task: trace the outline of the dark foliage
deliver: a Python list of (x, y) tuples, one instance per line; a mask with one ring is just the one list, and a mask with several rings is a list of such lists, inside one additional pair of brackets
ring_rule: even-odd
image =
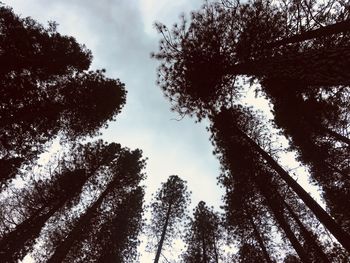
[[(41, 230), (50, 218), (56, 213), (62, 212), (79, 203), (82, 189), (87, 180), (93, 176), (97, 172), (105, 167), (120, 154), (121, 148), (119, 144), (107, 144), (101, 141), (84, 145), (77, 145), (61, 160), (55, 170), (50, 172), (51, 174), (40, 180), (32, 179), (27, 186), (19, 190), (14, 190), (10, 197), (4, 200), (5, 207), (12, 207), (12, 211), (7, 214), (6, 218), (16, 217), (18, 222), (14, 226), (6, 224), (1, 225), (3, 232), (3, 236), (0, 242), (1, 246), (0, 253), (4, 262), (12, 262), (22, 258), (32, 247)], [(48, 174), (51, 167), (48, 167)], [(35, 178), (35, 173), (32, 177)]]
[(348, 153), (350, 149), (349, 138), (349, 131), (348, 127), (349, 119), (347, 115), (349, 103), (348, 98), (349, 88), (345, 87), (339, 90), (328, 90), (321, 92), (309, 91), (301, 85), (297, 83), (288, 83), (276, 80), (266, 80), (262, 83), (265, 85), (265, 91), (273, 102), (276, 125), (283, 129), (284, 134), (290, 139), (292, 149), (296, 150), (300, 153), (299, 160), (305, 164), (310, 166), (311, 176), (322, 188), (324, 193), (323, 196), (331, 213), (344, 228), (349, 232), (350, 215), (347, 208), (349, 205), (350, 183), (349, 179), (350, 165), (349, 166), (350, 157)]
[(70, 139), (96, 134), (100, 128), (106, 126), (106, 122), (113, 119), (120, 111), (125, 102), (126, 91), (123, 84), (117, 79), (110, 79), (104, 76), (104, 70), (88, 71), (92, 58), (91, 52), (84, 46), (77, 43), (73, 37), (63, 36), (56, 31), (56, 23), (51, 23), (47, 29), (30, 18), (20, 18), (8, 7), (0, 6), (0, 60), (7, 63), (1, 63), (0, 70), (0, 134), (0, 147), (1, 171), (0, 178), (2, 182), (13, 177), (21, 163), (29, 161), (43, 151), (44, 144), (60, 134)]
[[(56, 230), (54, 235), (46, 235), (45, 244), (45, 251), (55, 250), (46, 262), (70, 262), (74, 259), (81, 260), (88, 258), (92, 260), (100, 260), (104, 257), (109, 260), (114, 257), (122, 262), (127, 262), (137, 256), (136, 247), (138, 243), (136, 237), (142, 224), (141, 218), (142, 210), (143, 190), (138, 186), (140, 182), (144, 177), (142, 170), (145, 164), (140, 150), (131, 151), (123, 147), (115, 158), (106, 166), (100, 170), (98, 176), (102, 177), (93, 186), (99, 193), (93, 202), (69, 224), (64, 224), (61, 228)], [(112, 228), (105, 228), (115, 221), (114, 227), (120, 226), (117, 230)], [(104, 249), (107, 247), (111, 250), (109, 255)], [(135, 201), (126, 204), (130, 199)], [(110, 235), (101, 236), (104, 233)], [(121, 234), (119, 237), (117, 233)]]
[[(285, 1), (274, 4), (270, 1), (251, 1), (244, 4), (238, 2), (229, 8), (219, 3), (206, 3), (201, 10), (192, 12), (190, 24), (184, 19), (170, 30), (163, 25), (157, 24), (158, 31), (162, 34), (163, 38), (160, 42), (159, 52), (152, 55), (162, 63), (158, 71), (158, 81), (165, 94), (173, 104), (173, 109), (183, 113), (195, 114), (200, 118), (204, 117), (209, 112), (226, 104), (239, 95), (240, 88), (236, 81), (237, 75), (245, 75), (258, 78), (267, 77), (282, 77), (288, 80), (302, 80), (309, 85), (331, 85), (348, 84), (348, 49), (349, 31), (347, 26), (343, 30), (334, 32), (320, 27), (320, 23), (327, 25), (349, 20), (349, 7), (344, 1), (333, 1), (327, 6), (320, 5), (313, 1), (309, 3), (311, 6), (295, 1)], [(321, 30), (314, 39), (303, 38), (299, 41), (277, 45), (273, 48), (268, 46), (277, 41), (288, 39), (293, 36), (317, 29)]]
[(193, 216), (187, 227), (187, 232), (185, 236), (185, 239), (187, 246), (186, 252), (183, 255), (183, 261), (187, 263), (209, 263), (214, 262), (218, 263), (220, 258), (220, 239), (222, 239), (222, 234), (220, 227), (220, 219), (217, 213), (216, 213), (210, 208), (206, 206), (205, 202), (201, 201), (195, 209)]

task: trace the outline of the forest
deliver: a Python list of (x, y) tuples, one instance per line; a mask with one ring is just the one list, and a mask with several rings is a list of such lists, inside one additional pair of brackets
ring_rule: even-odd
[[(92, 51), (74, 37), (59, 33), (59, 21), (50, 21), (46, 26), (31, 18), (16, 14), (12, 7), (0, 2), (0, 263), (35, 262), (160, 263), (164, 262), (205, 263), (350, 263), (350, 2), (343, 0), (248, 0), (203, 1), (202, 8), (183, 16), (171, 27), (156, 21), (155, 26), (159, 39), (158, 50), (148, 52), (149, 59), (157, 63), (155, 89), (165, 97), (171, 110), (182, 118), (188, 116), (196, 122), (206, 122), (214, 157), (220, 162), (220, 174), (213, 175), (224, 192), (220, 211), (202, 200), (190, 209), (192, 191), (181, 174), (165, 174), (149, 202), (144, 201), (147, 187), (145, 180), (153, 175), (146, 172), (148, 157), (141, 151), (101, 137), (102, 131), (119, 119), (127, 102), (128, 88), (122, 79), (110, 77), (106, 69), (94, 69)], [(297, 160), (307, 172), (310, 183), (318, 188), (319, 201), (301, 184), (298, 177), (280, 158), (280, 152), (295, 152)], [(243, 103), (248, 90), (254, 90), (256, 97), (268, 100), (274, 119), (269, 120), (261, 109)], [(166, 250), (174, 250), (179, 242), (184, 246), (174, 260), (167, 257)], [(145, 261), (139, 246), (143, 242), (147, 242), (147, 250), (152, 256), (150, 261)], [(288, 141), (287, 149), (282, 148), (275, 136), (276, 132)], [(56, 144), (60, 150), (52, 151)]]

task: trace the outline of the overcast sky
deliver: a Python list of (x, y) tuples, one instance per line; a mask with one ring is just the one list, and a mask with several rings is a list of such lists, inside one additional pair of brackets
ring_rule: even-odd
[[(63, 34), (74, 36), (78, 42), (84, 44), (92, 51), (94, 59), (92, 69), (106, 68), (108, 77), (121, 79), (125, 84), (128, 91), (126, 104), (116, 121), (110, 124), (101, 137), (105, 140), (117, 142), (132, 149), (139, 148), (143, 150), (144, 156), (148, 158), (146, 171), (147, 175), (146, 186), (146, 203), (150, 200), (151, 195), (169, 175), (176, 174), (188, 182), (189, 188), (192, 192), (192, 208), (201, 200), (219, 209), (223, 192), (216, 184), (216, 178), (219, 174), (219, 162), (212, 154), (213, 148), (209, 140), (209, 136), (204, 123), (196, 124), (193, 119), (186, 117), (180, 121), (174, 120), (179, 118), (178, 114), (170, 112), (170, 104), (163, 96), (160, 88), (156, 86), (156, 68), (158, 63), (150, 58), (150, 52), (157, 51), (159, 37), (153, 26), (155, 21), (159, 21), (169, 26), (178, 21), (181, 13), (188, 14), (191, 10), (198, 9), (202, 4), (203, 0), (67, 0), (58, 0), (54, 1), (42, 0), (1, 0), (13, 8), (15, 12), (23, 17), (29, 16), (44, 24), (53, 20), (59, 24), (58, 31)], [(297, 165), (289, 155), (285, 161), (293, 167)], [(306, 184), (307, 180), (305, 176), (298, 181)], [(262, 100), (253, 103), (261, 103), (267, 105)]]
[(193, 119), (186, 117), (180, 121), (174, 120), (179, 118), (178, 114), (170, 112), (170, 104), (163, 96), (160, 88), (156, 86), (156, 68), (158, 63), (150, 58), (150, 52), (157, 51), (159, 37), (153, 25), (156, 20), (170, 26), (178, 21), (181, 13), (188, 13), (192, 10), (197, 9), (203, 4), (202, 0), (92, 0), (61, 0), (57, 1), (39, 0), (4, 0), (5, 4), (13, 7), (14, 11), (23, 17), (30, 16), (43, 24), (53, 20), (59, 24), (58, 31), (63, 34), (74, 36), (80, 44), (84, 44), (91, 50), (94, 57), (92, 67), (94, 69), (103, 68), (107, 69), (106, 76), (113, 78), (118, 78), (126, 84), (127, 93), (127, 103), (115, 122), (110, 124), (101, 137), (105, 140), (117, 142), (132, 149), (138, 148), (142, 149), (144, 156), (148, 158), (146, 171), (147, 175), (146, 186), (146, 202), (150, 200), (151, 195), (169, 175), (176, 174), (188, 182), (188, 186), (192, 193), (192, 207), (202, 200), (218, 209), (220, 205), (222, 193), (216, 183), (216, 178), (219, 173), (219, 164), (217, 160), (212, 154), (213, 148), (209, 140), (209, 135), (205, 128), (205, 124), (196, 124)]
[(147, 160), (147, 199), (169, 175), (176, 174), (188, 181), (189, 187), (192, 191), (193, 203), (195, 204), (202, 200), (217, 207), (221, 198), (221, 193), (216, 184), (216, 180), (219, 170), (219, 163), (212, 154), (213, 148), (209, 141), (209, 135), (205, 129), (205, 124), (196, 124), (193, 119), (185, 118), (180, 121), (174, 120), (179, 118), (178, 114), (170, 112), (170, 104), (163, 96), (160, 88), (156, 86), (156, 68), (158, 63), (150, 58), (150, 52), (157, 50), (159, 37), (153, 26), (155, 21), (160, 21), (170, 26), (179, 20), (179, 15), (183, 12), (187, 13), (194, 9), (198, 9), (203, 4), (201, 0), (190, 1), (184, 0), (171, 1), (167, 0), (62, 0), (58, 1), (36, 0), (16, 0), (5, 2), (14, 8), (15, 12), (23, 16), (30, 16), (44, 24), (51, 19), (59, 23), (58, 30), (61, 33), (74, 36), (78, 42), (86, 45), (93, 53), (92, 69), (105, 68), (107, 77), (120, 78), (126, 85), (127, 93), (127, 102), (116, 122), (110, 123), (109, 128), (103, 131), (103, 139), (120, 143), (124, 146), (142, 149)]

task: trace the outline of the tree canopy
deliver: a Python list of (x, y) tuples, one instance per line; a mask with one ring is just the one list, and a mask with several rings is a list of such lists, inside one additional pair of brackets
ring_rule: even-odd
[(61, 35), (56, 29), (56, 24), (52, 21), (47, 28), (30, 18), (22, 18), (12, 12), (12, 8), (0, 5), (0, 59), (7, 63), (1, 63), (0, 72), (0, 91), (2, 95), (0, 101), (0, 153), (1, 181), (13, 177), (21, 163), (28, 161), (43, 151), (44, 144), (54, 138), (59, 134), (72, 140), (89, 135), (96, 135), (101, 127), (107, 127), (107, 121), (113, 120), (125, 103), (126, 95), (124, 84), (118, 79), (110, 79), (104, 75), (105, 70), (88, 71), (92, 58), (91, 52), (83, 45), (77, 43), (73, 37)]

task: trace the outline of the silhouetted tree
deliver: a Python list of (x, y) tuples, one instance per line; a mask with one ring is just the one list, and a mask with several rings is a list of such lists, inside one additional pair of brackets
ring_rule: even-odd
[[(89, 233), (89, 229), (93, 230), (95, 228), (101, 231), (100, 227), (107, 227), (108, 221), (103, 220), (101, 223), (98, 218), (104, 209), (110, 212), (115, 209), (114, 205), (118, 206), (122, 209), (119, 205), (121, 201), (133, 191), (135, 190), (136, 198), (143, 197), (143, 192), (137, 194), (136, 190), (140, 182), (144, 177), (141, 170), (144, 168), (145, 162), (141, 157), (141, 151), (137, 150), (131, 151), (125, 148), (122, 148), (116, 159), (112, 160), (109, 166), (99, 172), (104, 176), (103, 180), (109, 180), (106, 186), (92, 203), (75, 221), (71, 229), (65, 230), (56, 236), (54, 242), (46, 241), (46, 250), (54, 249), (54, 252), (46, 262), (61, 262), (67, 258), (73, 258), (84, 257), (80, 248), (81, 243), (86, 239)], [(125, 244), (128, 238), (135, 239), (135, 235), (139, 231), (140, 223), (134, 218), (128, 218), (131, 224), (135, 223), (137, 225), (131, 225), (128, 232), (131, 236), (124, 235), (118, 241), (120, 246), (115, 250), (111, 251), (112, 255), (122, 256), (126, 249)], [(139, 199), (132, 209), (137, 209), (128, 215), (139, 217), (140, 210)], [(103, 251), (99, 250), (95, 257), (104, 256)], [(131, 253), (135, 253), (135, 244), (130, 247)], [(104, 231), (114, 231), (110, 233), (116, 233), (112, 228)], [(109, 240), (109, 245), (113, 245), (113, 240)], [(127, 256), (132, 258), (135, 256), (131, 254)], [(119, 212), (118, 217), (122, 215), (123, 212)], [(106, 236), (106, 243), (110, 237)], [(124, 225), (125, 229), (127, 231), (127, 225)], [(102, 238), (101, 242), (104, 242)]]
[(283, 262), (286, 263), (301, 263), (301, 261), (294, 255), (289, 254), (289, 255), (286, 256)]
[[(350, 170), (348, 150), (350, 149), (347, 140), (350, 140), (338, 131), (349, 132), (347, 128), (348, 124), (348, 116), (347, 118), (348, 104), (346, 94), (349, 90), (346, 86), (342, 92), (338, 91), (332, 96), (332, 92), (317, 94), (313, 94), (309, 92), (296, 92), (294, 87), (298, 87), (298, 83), (288, 83), (276, 80), (266, 80), (262, 83), (266, 86), (265, 91), (273, 102), (276, 125), (283, 129), (284, 134), (291, 139), (291, 147), (299, 152), (300, 154), (298, 159), (305, 164), (310, 166), (311, 176), (317, 183), (321, 185), (324, 192), (323, 196), (331, 213), (344, 228), (349, 230), (349, 221), (350, 215), (345, 207), (349, 206), (350, 183), (348, 174)], [(306, 88), (296, 88), (302, 91)], [(327, 98), (322, 98), (327, 94)]]
[(173, 239), (175, 234), (176, 228), (185, 217), (188, 204), (190, 200), (189, 192), (187, 190), (186, 182), (181, 179), (176, 175), (171, 175), (166, 182), (162, 184), (161, 188), (157, 192), (154, 199), (151, 204), (151, 213), (152, 215), (150, 229), (152, 235), (156, 236), (158, 240), (157, 249), (154, 262), (158, 263), (164, 243)]
[(142, 225), (142, 212), (143, 214), (142, 205), (143, 197), (144, 193), (142, 188), (138, 187), (137, 189), (124, 197), (123, 202), (112, 220), (104, 224), (101, 230), (98, 234), (99, 239), (100, 237), (101, 250), (98, 261), (100, 263), (112, 263), (117, 261), (122, 262), (128, 262), (135, 261), (137, 254), (137, 247), (139, 243), (138, 234)]
[(32, 247), (35, 240), (39, 235), (41, 230), (44, 226), (48, 219), (61, 210), (65, 210), (79, 202), (79, 197), (83, 186), (89, 178), (93, 176), (98, 170), (109, 165), (109, 163), (119, 155), (121, 150), (120, 145), (113, 143), (108, 145), (101, 141), (84, 145), (79, 144), (71, 150), (64, 159), (60, 162), (53, 175), (49, 176), (42, 180), (34, 180), (33, 184), (14, 192), (7, 202), (15, 202), (12, 204), (4, 204), (7, 205), (16, 206), (16, 209), (20, 209), (20, 216), (13, 213), (7, 214), (6, 217), (11, 217), (13, 216), (23, 218), (13, 229), (6, 232), (0, 240), (0, 251), (1, 257), (4, 262), (14, 262), (18, 259), (21, 259)]
[(238, 262), (243, 263), (251, 263), (260, 262), (263, 257), (261, 250), (260, 250), (254, 246), (249, 244), (243, 244), (240, 248), (238, 252)]
[[(215, 143), (225, 150), (223, 150), (223, 156), (227, 156), (224, 158), (230, 158), (232, 155), (238, 158), (245, 152), (247, 167), (256, 159), (264, 160), (265, 166), (274, 171), (272, 174), (276, 173), (304, 202), (308, 206), (318, 219), (323, 224), (333, 233), (346, 249), (348, 245), (348, 234), (342, 230), (340, 226), (317, 204), (303, 188), (298, 185), (290, 175), (266, 152), (259, 146), (260, 145), (245, 133), (249, 132), (251, 137), (258, 132), (257, 138), (262, 138), (262, 134), (257, 123), (251, 119), (241, 116), (242, 111), (239, 107), (235, 110), (224, 110), (216, 117), (214, 117), (214, 123), (211, 129), (213, 133)], [(256, 184), (260, 188), (260, 192), (267, 198), (270, 198), (269, 190), (265, 189), (266, 183)], [(276, 217), (280, 209), (281, 203), (274, 204), (275, 201), (269, 200), (268, 202), (270, 205), (275, 204), (272, 208)], [(272, 176), (263, 177), (265, 168), (260, 177), (269, 178)], [(243, 164), (244, 159), (237, 163)], [(258, 166), (257, 171), (262, 170)]]
[[(264, 77), (275, 77), (287, 80), (297, 80), (309, 85), (335, 85), (348, 84), (348, 52), (346, 44), (349, 40), (349, 32), (346, 26), (344, 32), (333, 37), (327, 28), (320, 28), (325, 31), (312, 41), (304, 43), (298, 42), (291, 45), (282, 45), (277, 48), (263, 48), (268, 44), (301, 33), (307, 30), (314, 30), (314, 20), (309, 17), (309, 12), (299, 13), (298, 1), (284, 1), (284, 4), (275, 4), (270, 1), (251, 1), (245, 4), (238, 4), (228, 9), (217, 3), (206, 3), (200, 11), (192, 12), (190, 24), (184, 19), (170, 30), (158, 23), (157, 28), (163, 37), (160, 43), (159, 52), (152, 55), (162, 62), (158, 72), (158, 81), (166, 96), (174, 103), (173, 108), (182, 113), (196, 114), (202, 118), (214, 108), (227, 103), (233, 98), (239, 97), (239, 86), (236, 81), (236, 75), (246, 75), (260, 79)], [(336, 3), (339, 9), (329, 11), (321, 6), (314, 6), (320, 23), (340, 23), (349, 18), (346, 4), (339, 1), (331, 1)]]
[[(5, 235), (0, 241), (0, 254), (3, 262), (15, 262), (25, 256), (26, 253), (33, 244), (36, 238), (39, 236), (41, 229), (49, 218), (60, 208), (67, 202), (71, 201), (76, 195), (80, 193), (82, 186), (86, 179), (85, 170), (78, 170), (73, 172), (68, 171), (63, 174), (51, 187), (51, 189), (44, 189), (50, 187), (49, 184), (38, 185), (35, 190), (42, 189), (43, 191), (30, 193), (48, 203), (46, 206), (42, 206), (34, 210), (30, 217), (17, 226), (16, 226), (14, 230)], [(48, 191), (49, 196), (43, 199), (43, 196), (38, 196), (45, 193), (44, 191)]]
[(184, 262), (193, 263), (197, 262), (200, 263), (207, 263), (214, 262), (218, 263), (220, 258), (220, 239), (222, 238), (222, 234), (220, 230), (220, 220), (218, 215), (214, 211), (206, 206), (205, 202), (201, 201), (195, 209), (193, 216), (187, 227), (188, 228), (187, 233), (185, 236), (187, 247), (186, 251), (183, 256)]
[[(235, 241), (239, 242), (242, 246), (249, 241), (250, 244), (254, 242), (256, 243), (256, 247), (260, 249), (262, 253), (264, 262), (273, 262), (273, 254), (278, 254), (269, 251), (274, 251), (271, 245), (273, 237), (271, 231), (271, 219), (268, 215), (267, 209), (263, 201), (261, 196), (255, 188), (250, 176), (242, 176), (241, 173), (234, 170), (234, 167), (243, 171), (239, 166), (232, 166), (230, 164), (226, 163), (224, 158), (220, 158), (225, 172), (220, 177), (220, 183), (225, 187), (226, 193), (224, 197), (225, 225), (229, 232), (229, 236)], [(231, 163), (235, 163), (233, 159)]]
[(51, 23), (47, 29), (30, 18), (21, 18), (13, 13), (13, 9), (0, 5), (0, 47), (1, 51), (0, 59), (7, 63), (1, 63), (0, 70), (0, 123), (0, 165), (1, 169), (0, 178), (2, 182), (13, 177), (20, 164), (31, 159), (43, 150), (43, 144), (53, 139), (59, 133), (71, 139), (83, 136), (96, 134), (99, 128), (106, 126), (106, 122), (113, 119), (120, 111), (125, 102), (126, 91), (123, 84), (117, 79), (110, 79), (104, 76), (104, 70), (88, 71), (92, 58), (91, 52), (82, 45), (78, 44), (74, 38), (60, 35), (56, 30), (56, 23)]

